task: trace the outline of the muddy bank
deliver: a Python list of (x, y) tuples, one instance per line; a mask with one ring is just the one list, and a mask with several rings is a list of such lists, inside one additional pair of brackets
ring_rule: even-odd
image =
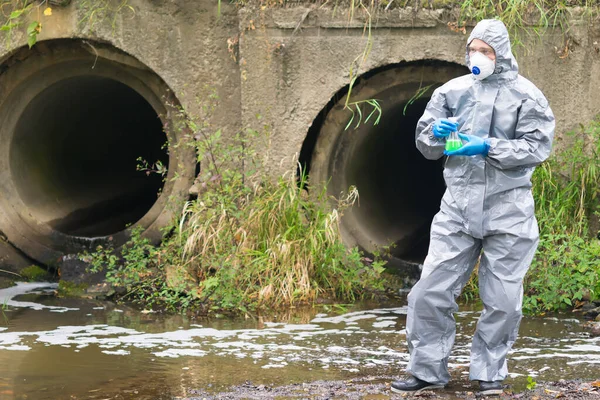
[[(356, 379), (337, 381), (317, 381), (273, 387), (264, 385), (255, 385), (250, 382), (231, 387), (227, 392), (213, 393), (202, 390), (189, 391), (193, 396), (184, 399), (189, 400), (235, 399), (358, 399), (396, 399), (412, 397), (416, 398), (439, 399), (472, 399), (483, 398), (477, 394), (477, 384), (466, 380), (452, 382), (442, 391), (426, 391), (418, 395), (401, 395), (390, 392), (390, 382), (398, 377), (386, 376), (375, 376)], [(562, 398), (569, 399), (600, 399), (600, 381), (586, 382), (570, 380), (563, 380), (556, 382), (538, 383), (533, 390), (516, 390), (506, 385), (504, 393), (500, 396), (491, 396), (489, 398), (535, 400)]]

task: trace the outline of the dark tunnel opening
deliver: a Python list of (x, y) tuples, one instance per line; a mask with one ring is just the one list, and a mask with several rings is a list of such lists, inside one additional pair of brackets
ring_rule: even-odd
[(397, 103), (388, 109), (377, 126), (371, 127), (371, 131), (350, 156), (345, 174), (347, 182), (356, 185), (360, 194), (360, 205), (353, 212), (356, 222), (371, 240), (382, 245), (386, 243), (391, 245), (390, 252), (393, 256), (406, 261), (422, 263), (428, 249), (430, 223), (439, 208), (440, 201), (445, 189), (442, 173), (442, 160), (434, 161), (425, 159), (416, 148), (414, 139), (416, 123), (421, 116), (429, 99), (425, 98), (414, 102), (403, 112), (406, 103)]
[[(343, 107), (348, 88), (341, 89), (318, 116), (309, 131), (300, 155), (301, 166), (309, 172), (312, 187), (327, 182), (328, 193), (336, 197), (354, 184), (360, 194), (359, 203), (345, 212), (341, 222), (342, 237), (348, 246), (357, 246), (370, 254), (389, 251), (388, 267), (413, 270), (424, 261), (427, 254), (431, 221), (439, 209), (440, 201), (445, 189), (443, 177), (443, 159), (433, 161), (425, 159), (415, 146), (415, 128), (434, 89), (451, 79), (469, 72), (462, 65), (426, 60), (418, 62), (397, 64), (368, 72), (358, 80), (352, 91), (353, 101), (371, 98), (378, 99), (383, 110), (380, 121), (376, 126), (372, 122), (360, 124), (357, 128), (344, 129), (352, 114)], [(369, 109), (363, 109), (363, 114), (369, 113)]]
[(122, 230), (139, 220), (153, 206), (163, 186), (162, 175), (137, 170), (144, 160), (150, 165), (159, 162), (166, 167), (169, 160), (165, 148), (166, 138), (161, 121), (152, 106), (132, 88), (116, 80), (94, 75), (83, 75), (62, 80), (41, 91), (26, 107), (17, 122), (10, 150), (10, 169), (17, 192), (33, 217), (62, 233), (74, 236), (93, 237), (109, 235)]

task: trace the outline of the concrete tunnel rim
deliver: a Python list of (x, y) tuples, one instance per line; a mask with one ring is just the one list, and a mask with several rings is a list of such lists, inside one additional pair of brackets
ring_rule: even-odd
[[(11, 244), (33, 259), (46, 265), (56, 265), (63, 255), (77, 253), (103, 243), (110, 237), (116, 248), (125, 243), (133, 227), (144, 227), (143, 235), (156, 244), (162, 237), (161, 229), (171, 221), (174, 215), (174, 206), (187, 200), (189, 190), (195, 177), (196, 159), (193, 147), (175, 145), (188, 138), (187, 132), (177, 132), (173, 129), (179, 117), (170, 112), (168, 104), (180, 105), (178, 100), (164, 80), (155, 72), (133, 57), (111, 44), (93, 43), (115, 57), (107, 58), (89, 52), (89, 39), (51, 39), (38, 43), (40, 49), (24, 59), (10, 65), (0, 76), (0, 81), (13, 83), (1, 89), (6, 94), (0, 97), (0, 148), (0, 171), (4, 171), (0, 184), (6, 195), (0, 196), (0, 230)], [(30, 101), (51, 85), (72, 77), (86, 75), (97, 76), (119, 82), (136, 92), (150, 105), (163, 124), (169, 123), (169, 129), (165, 129), (168, 145), (169, 164), (167, 173), (159, 196), (143, 216), (128, 227), (111, 235), (89, 238), (65, 234), (26, 215), (28, 208), (19, 195), (17, 187), (11, 180), (10, 151), (15, 127)], [(22, 91), (27, 91), (32, 95), (26, 101), (22, 100), (16, 105), (10, 101)], [(25, 51), (25, 46), (2, 59), (7, 64), (21, 51)], [(31, 88), (37, 79), (46, 79), (47, 84), (37, 88)], [(47, 79), (45, 72), (53, 72), (55, 79)], [(6, 197), (7, 192), (17, 199), (16, 203)], [(69, 75), (75, 70), (83, 71), (80, 75)], [(38, 65), (32, 66), (36, 61), (47, 64), (42, 67)], [(11, 125), (5, 122), (12, 116)], [(39, 57), (47, 55), (48, 60)]]
[[(439, 59), (421, 59), (405, 62), (395, 63), (372, 69), (360, 76), (352, 90), (353, 101), (373, 97), (378, 93), (398, 84), (394, 79), (393, 75), (399, 72), (413, 78), (403, 83), (413, 83), (423, 81), (423, 86), (433, 83), (434, 88), (443, 84), (449, 80), (469, 72), (464, 65), (457, 63)], [(332, 184), (335, 177), (331, 172), (333, 160), (340, 157), (336, 152), (336, 146), (343, 132), (339, 127), (344, 127), (349, 119), (349, 112), (344, 114), (343, 107), (348, 89), (348, 84), (335, 94), (327, 105), (318, 113), (323, 115), (320, 126), (315, 127), (316, 117), (310, 130), (316, 129), (316, 138), (310, 152), (306, 149), (301, 149), (305, 157), (310, 157), (310, 168), (309, 173), (312, 184), (329, 182), (327, 190), (329, 195), (338, 196), (341, 189)], [(358, 246), (369, 253), (373, 252), (374, 248), (365, 245), (367, 241), (364, 236), (357, 239), (355, 230), (356, 221), (352, 221), (350, 228), (346, 214), (340, 225), (343, 240), (347, 246)], [(427, 79), (419, 72), (424, 67), (437, 74), (433, 79)], [(438, 67), (443, 67), (441, 72), (437, 71)], [(345, 184), (346, 175), (341, 178)], [(376, 87), (372, 87), (373, 82), (376, 82)], [(406, 96), (405, 100), (409, 100), (410, 96)], [(303, 146), (308, 139), (308, 134)], [(457, 73), (460, 69), (461, 73)]]

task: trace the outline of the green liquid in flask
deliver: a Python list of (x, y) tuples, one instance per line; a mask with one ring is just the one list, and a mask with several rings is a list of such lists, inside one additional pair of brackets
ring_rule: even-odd
[(457, 131), (453, 131), (448, 137), (446, 140), (445, 149), (447, 151), (452, 151), (460, 149), (463, 145), (462, 141), (458, 135)]
[(463, 145), (461, 140), (459, 139), (448, 139), (446, 142), (445, 149), (448, 151), (452, 151), (460, 149)]

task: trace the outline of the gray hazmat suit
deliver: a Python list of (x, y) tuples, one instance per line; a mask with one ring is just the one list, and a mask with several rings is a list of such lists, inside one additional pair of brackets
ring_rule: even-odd
[[(555, 125), (554, 116), (543, 93), (532, 83), (518, 74), (518, 65), (511, 52), (508, 33), (503, 23), (496, 20), (483, 20), (475, 26), (466, 45), (479, 38), (493, 48), (496, 54), (496, 63), (493, 75), (478, 81), (471, 74), (453, 79), (435, 90), (416, 128), (416, 146), (426, 158), (434, 160), (443, 157), (445, 138), (437, 139), (432, 133), (432, 126), (438, 118), (458, 117), (459, 132), (484, 138), (490, 147), (487, 156), (451, 156), (446, 159), (443, 174), (447, 187), (438, 212), (432, 221), (429, 251), (424, 263), (421, 278), (408, 295), (407, 340), (411, 356), (407, 369), (411, 375), (430, 383), (445, 384), (449, 381), (447, 362), (455, 337), (455, 322), (453, 314), (458, 308), (455, 300), (468, 280), (480, 255), (479, 277), (480, 295), (485, 307), (478, 322), (471, 349), (470, 380), (501, 381), (507, 376), (506, 355), (516, 339), (522, 313), (522, 283), (537, 248), (539, 236), (530, 181), (535, 167), (550, 155)], [(468, 50), (466, 60), (469, 65)]]

